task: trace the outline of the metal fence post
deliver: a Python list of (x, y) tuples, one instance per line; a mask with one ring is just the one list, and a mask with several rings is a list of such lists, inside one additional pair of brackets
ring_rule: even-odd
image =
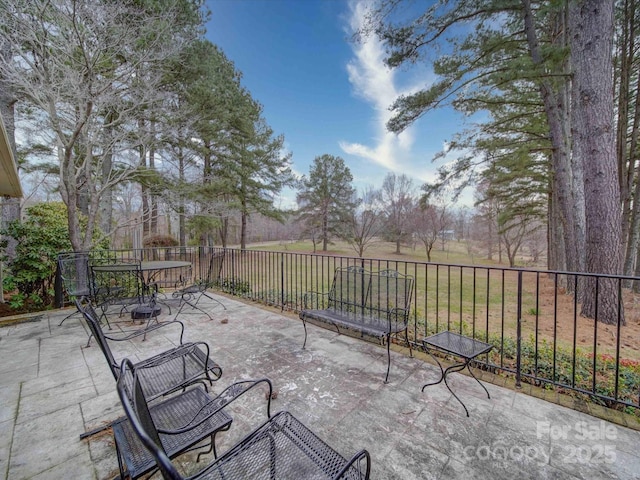
[(62, 308), (64, 305), (64, 298), (62, 284), (62, 277), (59, 264), (56, 260), (56, 267), (54, 283), (54, 302), (56, 308)]
[(281, 311), (284, 311), (285, 297), (285, 283), (284, 279), (285, 275), (284, 270), (284, 253), (280, 253), (280, 263), (281, 273), (280, 277), (281, 282), (280, 286), (281, 292)]
[(521, 389), (521, 357), (522, 349), (521, 351), (522, 343), (522, 292), (523, 284), (522, 271), (518, 271), (517, 300), (517, 319), (516, 346), (517, 350), (516, 355), (516, 387)]

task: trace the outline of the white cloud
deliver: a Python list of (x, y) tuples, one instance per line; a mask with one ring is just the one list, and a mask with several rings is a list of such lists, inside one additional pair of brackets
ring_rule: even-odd
[[(340, 147), (345, 153), (367, 159), (392, 171), (401, 171), (406, 169), (414, 141), (414, 135), (411, 127), (398, 135), (386, 131), (386, 123), (391, 117), (389, 107), (400, 94), (411, 92), (414, 88), (398, 92), (394, 71), (388, 68), (384, 63), (385, 52), (382, 43), (374, 36), (370, 36), (361, 42), (353, 44), (354, 58), (347, 64), (347, 73), (355, 95), (363, 99), (371, 105), (374, 111), (374, 123), (376, 131), (374, 139), (374, 145), (366, 145), (359, 143), (344, 141), (339, 142)], [(349, 35), (357, 30), (364, 24), (368, 2), (361, 0), (350, 2)]]

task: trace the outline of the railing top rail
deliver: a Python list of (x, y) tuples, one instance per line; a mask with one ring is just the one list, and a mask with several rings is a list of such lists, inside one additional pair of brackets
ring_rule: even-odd
[[(293, 256), (310, 256), (327, 259), (343, 259), (347, 261), (371, 263), (383, 263), (448, 267), (491, 270), (530, 273), (538, 273), (556, 275), (608, 278), (633, 281), (640, 281), (640, 276), (633, 276), (618, 274), (613, 274), (556, 270), (550, 270), (542, 268), (533, 268), (500, 266), (475, 264), (445, 263), (403, 259), (397, 259), (370, 257), (365, 258), (347, 255), (330, 254), (326, 253), (300, 252), (273, 250), (245, 249), (245, 251), (268, 254), (281, 254)], [(238, 248), (230, 248), (228, 247), (223, 250), (230, 251), (243, 251)]]

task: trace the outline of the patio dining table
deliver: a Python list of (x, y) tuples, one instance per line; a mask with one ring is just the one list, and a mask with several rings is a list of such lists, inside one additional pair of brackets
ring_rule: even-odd
[[(149, 286), (160, 272), (168, 270), (191, 267), (191, 262), (187, 261), (165, 260), (160, 260), (158, 261), (143, 261), (139, 264), (139, 268), (142, 274), (142, 281), (145, 288), (148, 288)], [(133, 271), (138, 269), (138, 264), (132, 263), (118, 263), (114, 264), (97, 265), (92, 267), (95, 271), (106, 272), (114, 272)]]

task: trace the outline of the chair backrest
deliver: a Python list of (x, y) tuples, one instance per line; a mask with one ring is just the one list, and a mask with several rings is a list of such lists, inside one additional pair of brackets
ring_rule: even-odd
[(371, 273), (364, 269), (359, 267), (349, 267), (345, 268), (336, 268), (333, 281), (329, 294), (329, 307), (344, 312), (357, 312), (369, 304), (371, 277)]
[(414, 284), (414, 278), (391, 269), (372, 272), (360, 267), (336, 268), (331, 289), (329, 293), (329, 308), (344, 312), (363, 313), (381, 319), (390, 319), (396, 323), (407, 325)]
[(90, 296), (91, 292), (90, 287), (90, 275), (89, 264), (90, 254), (87, 252), (64, 252), (58, 254), (57, 262), (64, 288), (68, 295), (78, 298)]
[(91, 268), (93, 283), (95, 290), (102, 292), (105, 301), (111, 301), (115, 303), (122, 299), (135, 298), (142, 298), (143, 294), (141, 264), (140, 260), (134, 259), (120, 259), (115, 263), (108, 263), (92, 264)]
[[(414, 277), (400, 273), (395, 270), (388, 269), (379, 271), (372, 275), (371, 280), (370, 308), (373, 312), (377, 312), (378, 317), (385, 318), (390, 313), (394, 313), (387, 318), (400, 324), (407, 325), (413, 292)], [(393, 328), (401, 328), (397, 326)]]
[[(130, 360), (124, 359), (120, 368), (117, 389), (124, 411), (136, 435), (153, 456), (165, 480), (182, 480), (183, 478), (172, 464), (163, 447), (157, 428), (154, 423), (135, 368)], [(133, 385), (126, 385), (130, 380)], [(132, 398), (129, 397), (129, 392), (132, 392)]]
[(84, 304), (77, 299), (75, 300), (78, 309), (82, 314), (86, 321), (92, 335), (96, 340), (108, 363), (114, 377), (117, 381), (119, 372), (118, 366), (112, 353), (106, 338), (99, 324), (99, 318), (93, 307), (88, 303)]
[(209, 262), (209, 266), (207, 271), (207, 275), (205, 279), (206, 284), (210, 285), (214, 282), (219, 279), (223, 264), (224, 256), (224, 252), (217, 252), (212, 254)]

